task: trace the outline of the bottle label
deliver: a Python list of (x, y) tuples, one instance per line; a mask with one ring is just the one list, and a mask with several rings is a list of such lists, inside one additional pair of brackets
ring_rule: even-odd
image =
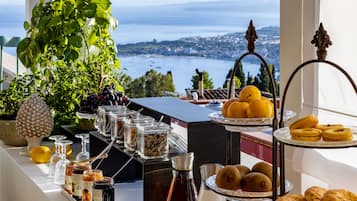
[(72, 177), (72, 187), (73, 195), (76, 196), (81, 197), (82, 195), (82, 181), (83, 175), (81, 174), (74, 174), (73, 172)]
[(93, 189), (92, 194), (93, 194), (93, 198), (92, 201), (103, 201), (102, 194), (102, 190), (98, 189)]
[(83, 181), (82, 192), (82, 201), (92, 201), (92, 193), (93, 181), (89, 182), (90, 181)]
[(70, 194), (72, 194), (72, 180), (71, 176), (65, 176), (65, 183), (64, 187), (66, 191)]

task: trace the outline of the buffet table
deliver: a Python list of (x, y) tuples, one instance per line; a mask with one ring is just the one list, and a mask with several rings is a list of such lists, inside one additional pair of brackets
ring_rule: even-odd
[[(12, 147), (4, 145), (2, 141), (0, 141), (0, 201), (9, 201), (13, 200), (20, 201), (34, 200), (39, 201), (65, 201), (69, 200), (65, 197), (60, 186), (53, 183), (53, 179), (47, 177), (48, 168), (48, 164), (35, 164), (27, 157), (19, 155), (24, 148), (22, 147)], [(140, 181), (138, 182), (116, 184), (116, 197), (115, 201), (127, 201), (125, 200), (139, 201), (143, 201), (143, 185)]]

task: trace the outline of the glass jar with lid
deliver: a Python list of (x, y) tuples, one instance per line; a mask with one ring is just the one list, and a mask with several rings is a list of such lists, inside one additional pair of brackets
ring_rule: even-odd
[(103, 180), (103, 174), (102, 170), (96, 169), (94, 170), (86, 170), (83, 172), (83, 176), (82, 195), (82, 201), (92, 201), (93, 195), (93, 185), (95, 181), (98, 181)]
[(137, 150), (137, 137), (138, 127), (141, 126), (148, 126), (153, 125), (154, 121), (155, 121), (153, 117), (141, 115), (137, 115), (133, 118), (125, 118), (124, 121), (124, 145), (126, 149), (130, 151), (134, 151)]
[(115, 139), (119, 141), (119, 143), (123, 143), (124, 141), (124, 131), (122, 131), (124, 124), (124, 118), (131, 118), (135, 117), (137, 113), (136, 111), (127, 110), (124, 110), (120, 111), (110, 112), (111, 128), (111, 135), (112, 139)]
[(85, 170), (90, 170), (91, 168), (91, 164), (88, 162), (78, 162), (73, 165), (72, 170), (71, 181), (72, 179), (72, 197), (77, 201), (81, 201), (82, 199), (83, 178), (83, 174)]
[(110, 112), (120, 112), (128, 110), (126, 106), (112, 105), (110, 106), (99, 106), (97, 112), (97, 118), (96, 127), (100, 134), (106, 137), (111, 137), (110, 128), (110, 115), (109, 117)]
[(104, 177), (103, 180), (94, 181), (93, 190), (93, 201), (114, 201), (115, 199), (115, 193), (114, 182), (112, 178), (108, 177)]
[(170, 126), (164, 123), (160, 122), (155, 122), (155, 123), (149, 126), (139, 126), (138, 133), (138, 139), (137, 139), (139, 155), (144, 158), (147, 159), (163, 158), (167, 156), (169, 149), (168, 136), (170, 132)]

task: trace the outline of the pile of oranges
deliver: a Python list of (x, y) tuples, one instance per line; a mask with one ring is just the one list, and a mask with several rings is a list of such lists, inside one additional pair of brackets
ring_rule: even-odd
[(266, 118), (274, 116), (274, 106), (272, 102), (267, 98), (262, 96), (260, 90), (255, 86), (251, 85), (247, 85), (247, 86), (243, 88), (239, 94), (239, 99), (235, 98), (228, 101), (223, 105), (222, 109), (222, 113), (225, 118)]

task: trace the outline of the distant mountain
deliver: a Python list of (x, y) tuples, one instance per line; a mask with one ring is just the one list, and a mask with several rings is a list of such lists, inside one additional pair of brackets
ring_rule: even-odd
[[(187, 37), (172, 41), (164, 41), (158, 42), (155, 40), (148, 42), (142, 42), (130, 44), (117, 45), (119, 55), (130, 55), (153, 54), (168, 56), (194, 56), (217, 59), (228, 60), (234, 60), (247, 51), (247, 42), (245, 38), (245, 32), (238, 32), (236, 33), (231, 33), (219, 36), (205, 37)], [(279, 72), (280, 52), (280, 27), (265, 27), (257, 30), (259, 38), (256, 42), (256, 51), (264, 57), (268, 64), (274, 64)], [(254, 57), (248, 57), (243, 61), (248, 61), (254, 63), (259, 63), (260, 61)]]

